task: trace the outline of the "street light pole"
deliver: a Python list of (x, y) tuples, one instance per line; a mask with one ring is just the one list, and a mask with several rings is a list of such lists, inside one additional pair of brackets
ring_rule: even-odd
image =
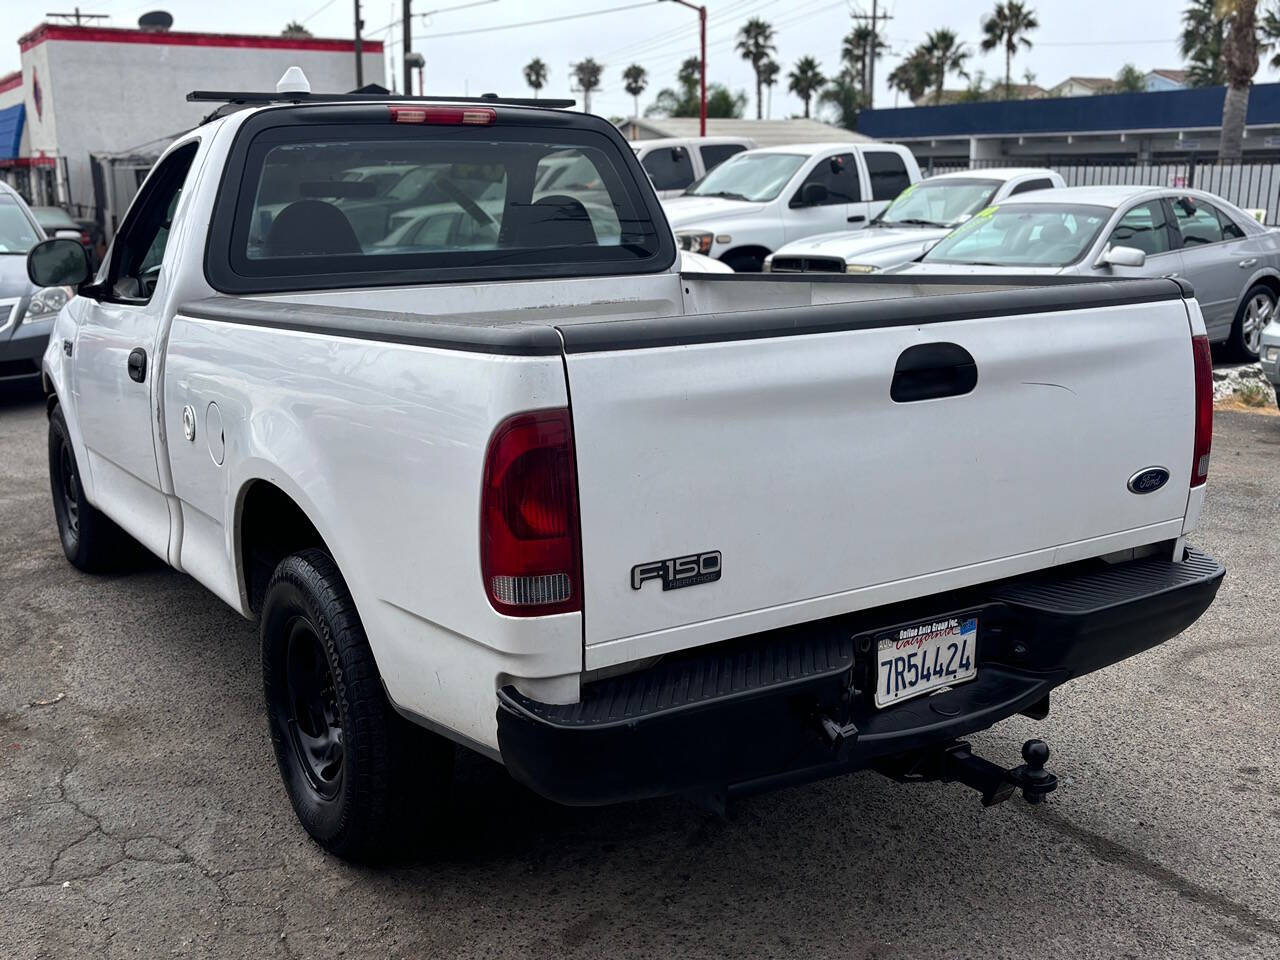
[(706, 36), (707, 8), (682, 0), (673, 0), (671, 1), (686, 7), (697, 11), (699, 15), (700, 37), (700, 136), (706, 136), (707, 105), (706, 88)]
[(406, 96), (412, 95), (412, 68), (409, 62), (409, 56), (412, 52), (411, 29), (411, 0), (403, 0), (402, 24), (403, 36), (403, 44), (402, 55), (404, 60), (403, 67), (403, 89)]
[(363, 87), (362, 46), (362, 34), (363, 22), (361, 18), (361, 7), (360, 0), (354, 0), (354, 42), (355, 64), (355, 83), (356, 89)]

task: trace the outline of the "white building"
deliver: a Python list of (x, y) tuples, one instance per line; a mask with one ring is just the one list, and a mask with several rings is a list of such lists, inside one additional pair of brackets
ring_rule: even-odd
[[(0, 79), (0, 174), (34, 203), (66, 205), (85, 218), (116, 219), (148, 166), (173, 138), (196, 125), (216, 105), (186, 102), (185, 95), (191, 90), (272, 91), (283, 71), (293, 64), (303, 68), (316, 92), (348, 92), (356, 87), (353, 40), (183, 32), (168, 30), (110, 28), (43, 23), (20, 38), (21, 70)], [(384, 72), (382, 43), (367, 40), (362, 48), (363, 82), (381, 82)], [(123, 179), (112, 211), (106, 212), (104, 204), (108, 178)]]

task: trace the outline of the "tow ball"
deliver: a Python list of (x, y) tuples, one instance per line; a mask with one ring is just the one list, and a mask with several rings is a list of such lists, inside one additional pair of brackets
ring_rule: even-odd
[(984, 806), (992, 806), (1008, 799), (1015, 790), (1021, 790), (1024, 801), (1036, 805), (1057, 787), (1057, 777), (1044, 768), (1051, 754), (1048, 745), (1040, 739), (1030, 739), (1024, 743), (1021, 751), (1024, 763), (1016, 767), (1006, 768), (975, 755), (969, 742), (958, 741), (939, 750), (904, 758), (891, 758), (877, 765), (879, 772), (903, 782), (958, 782), (974, 789), (980, 794)]

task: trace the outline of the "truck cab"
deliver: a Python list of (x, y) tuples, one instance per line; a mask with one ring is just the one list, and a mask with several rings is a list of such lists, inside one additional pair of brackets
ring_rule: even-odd
[(759, 272), (766, 258), (785, 244), (816, 234), (863, 228), (906, 188), (920, 180), (920, 171), (913, 155), (903, 146), (892, 144), (854, 142), (786, 145), (746, 151), (731, 158), (682, 195), (662, 202), (682, 249), (718, 258), (738, 272)]

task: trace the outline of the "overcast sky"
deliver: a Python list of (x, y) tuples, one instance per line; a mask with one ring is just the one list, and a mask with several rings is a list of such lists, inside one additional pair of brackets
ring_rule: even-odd
[[(697, 53), (697, 13), (663, 0), (495, 0), (420, 18), (417, 14), (463, 4), (468, 0), (414, 0), (414, 47), (427, 57), (427, 93), (529, 95), (520, 68), (536, 55), (550, 66), (550, 80), (542, 96), (570, 96), (570, 64), (589, 55), (605, 65), (603, 89), (593, 95), (593, 111), (607, 116), (631, 114), (631, 99), (622, 88), (621, 71), (632, 62), (648, 69), (651, 87), (641, 98), (641, 110), (662, 86), (671, 86), (681, 60)], [(1032, 50), (1016, 56), (1013, 75), (1020, 82), (1027, 69), (1047, 88), (1069, 75), (1112, 76), (1128, 61), (1143, 69), (1182, 66), (1176, 46), (1184, 0), (1031, 0), (1040, 22)], [(771, 115), (776, 118), (800, 114), (802, 103), (786, 91), (785, 75), (797, 58), (812, 54), (829, 74), (838, 70), (840, 42), (851, 26), (850, 12), (870, 12), (870, 0), (708, 0), (708, 82), (720, 82), (755, 97), (752, 70), (733, 49), (734, 34), (749, 17), (760, 16), (774, 25), (784, 78), (774, 89)], [(278, 33), (289, 20), (299, 19), (318, 37), (352, 36), (353, 0), (99, 0), (79, 0), (83, 11), (109, 14), (111, 26), (135, 26), (138, 15), (158, 6), (174, 14), (174, 29), (250, 33)], [(876, 106), (909, 105), (884, 82), (894, 65), (932, 29), (948, 26), (972, 48), (970, 71), (983, 70), (990, 80), (1004, 75), (1003, 53), (980, 53), (981, 21), (995, 0), (879, 0), (893, 17), (884, 28), (891, 50), (876, 67)], [(65, 8), (58, 0), (0, 0), (0, 74), (18, 68), (18, 37), (41, 21), (46, 10)], [(401, 0), (364, 0), (366, 35), (398, 43), (387, 48), (388, 62), (399, 61), (398, 29), (384, 29), (400, 18)], [(508, 29), (493, 27), (589, 13), (594, 15)], [(1264, 65), (1257, 79), (1264, 83), (1280, 77)], [(963, 87), (963, 81), (951, 78), (948, 87)]]

